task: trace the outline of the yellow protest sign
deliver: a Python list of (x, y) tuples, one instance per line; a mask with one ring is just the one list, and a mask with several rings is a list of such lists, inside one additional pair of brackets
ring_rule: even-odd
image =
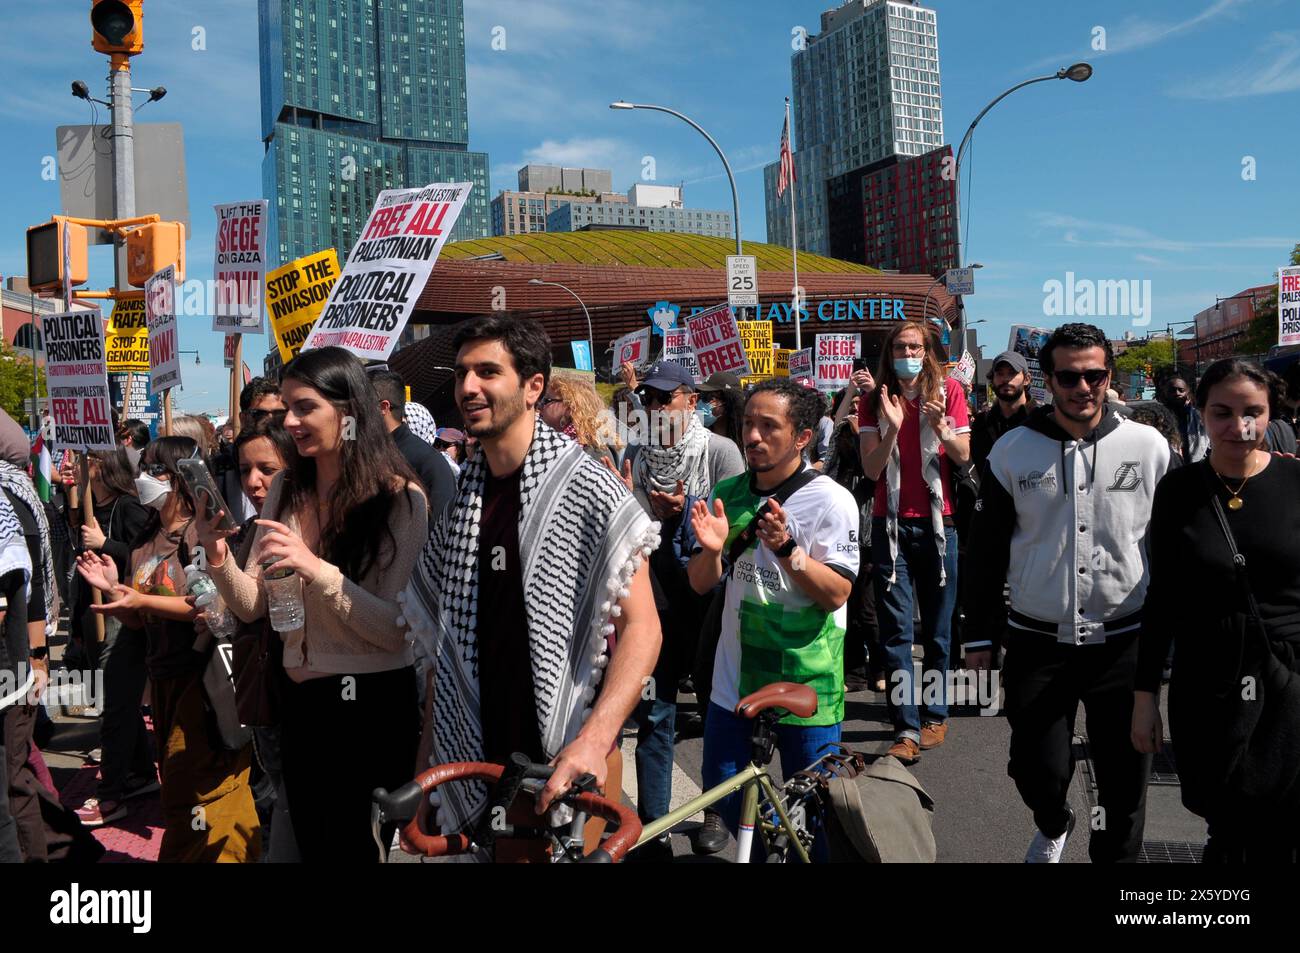
[(774, 348), (774, 376), (779, 377), (789, 377), (789, 365), (790, 357), (793, 352), (791, 349)]
[(150, 367), (148, 337), (144, 298), (115, 301), (106, 338), (106, 360), (108, 372), (148, 372)]
[(750, 363), (752, 373), (741, 379), (742, 386), (747, 387), (759, 381), (774, 376), (773, 329), (772, 322), (764, 320), (738, 321), (737, 325), (743, 346)]
[(338, 258), (335, 249), (327, 249), (298, 259), (268, 273), (266, 277), (266, 300), (278, 349), (282, 360), (286, 364), (296, 356), (320, 313), (339, 274)]

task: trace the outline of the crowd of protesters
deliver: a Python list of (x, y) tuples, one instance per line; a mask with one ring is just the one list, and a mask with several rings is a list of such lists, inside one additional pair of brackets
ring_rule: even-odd
[[(1009, 772), (1034, 822), (1026, 861), (1057, 863), (1077, 822), (1069, 803), (1077, 709), (1082, 705), (1105, 824), (1089, 826), (1092, 861), (1135, 861), (1141, 847), (1152, 758), (1165, 741), (1159, 696), (1165, 683), (1185, 805), (1208, 822), (1207, 862), (1295, 861), (1300, 722), (1300, 463), (1295, 458), (1300, 385), (1236, 358), (1160, 382), (1157, 401), (1120, 403), (1106, 334), (1084, 323), (1058, 327), (1037, 354), (1049, 403), (1033, 401), (1026, 358), (1006, 351), (991, 364), (986, 407), (950, 372), (935, 328), (903, 321), (888, 332), (877, 368), (855, 364), (850, 385), (829, 398), (801, 382), (714, 374), (702, 381), (672, 360), (625, 368), (608, 407), (589, 378), (551, 369), (552, 342), (537, 323), (488, 316), (455, 332), (457, 427), (438, 427), (397, 374), (332, 347), (308, 352), (243, 389), (238, 419), (216, 429), (207, 418), (178, 416), (160, 438), (138, 419), (119, 425), (120, 447), (62, 461), (46, 502), (21, 427), (0, 416), (0, 716), (0, 861), (95, 861), (103, 851), (89, 831), (120, 822), (150, 795), (162, 802), (161, 861), (374, 862), (370, 792), (399, 786), (430, 764), (507, 760), (513, 752), (556, 768), (540, 798), (543, 807), (585, 774), (616, 797), (623, 785), (620, 742), (634, 733), (637, 810), (644, 823), (670, 812), (676, 740), (703, 735), (703, 784), (722, 783), (750, 759), (750, 723), (735, 712), (741, 699), (775, 680), (802, 682), (817, 693), (815, 713), (782, 718), (775, 743), (787, 778), (841, 738), (846, 693), (882, 692), (892, 725), (887, 753), (905, 765), (936, 756), (955, 731), (949, 695), (922, 689), (957, 668), (1000, 673), (1010, 731)], [(67, 620), (63, 665), (102, 671), (98, 789), (80, 806), (61, 805), (40, 753), (41, 697), (63, 605)], [(422, 822), (445, 833), (471, 830), (487, 804), (485, 788), (471, 785), (445, 791)], [(706, 813), (691, 847), (717, 854), (737, 832), (737, 797)], [(236, 643), (233, 697), (210, 678), (214, 640)], [(213, 510), (185, 478), (189, 460), (205, 462), (229, 512)], [(500, 839), (496, 859), (539, 859), (535, 843)], [(668, 834), (631, 855), (640, 861), (672, 859)], [(89, 487), (89, 510), (69, 499)]]

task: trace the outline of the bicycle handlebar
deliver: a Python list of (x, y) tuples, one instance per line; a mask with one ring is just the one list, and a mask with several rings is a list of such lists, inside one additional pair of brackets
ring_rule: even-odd
[[(451, 781), (474, 780), (490, 783), (500, 782), (504, 769), (502, 765), (480, 762), (460, 762), (438, 765), (423, 772), (412, 781), (391, 793), (380, 787), (371, 795), (380, 823), (395, 821), (403, 823), (402, 836), (409, 845), (425, 857), (449, 856), (468, 852), (473, 846), (473, 840), (468, 834), (428, 835), (420, 829), (418, 813), (422, 799), (441, 785)], [(616, 829), (597, 850), (583, 858), (582, 863), (620, 862), (641, 836), (641, 824), (636, 813), (622, 804), (589, 792), (562, 795), (560, 801), (617, 825)]]

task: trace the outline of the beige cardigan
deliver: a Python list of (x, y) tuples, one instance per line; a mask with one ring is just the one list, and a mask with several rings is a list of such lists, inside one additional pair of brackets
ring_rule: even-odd
[[(388, 521), (396, 545), (396, 555), (387, 537), (382, 540), (377, 561), (359, 583), (343, 576), (340, 568), (322, 559), (321, 570), (313, 582), (304, 587), (305, 628), (280, 634), (284, 643), (283, 666), (297, 681), (309, 673), (357, 674), (387, 671), (413, 665), (413, 650), (406, 637), (406, 624), (397, 622), (402, 612), (396, 597), (404, 589), (428, 537), (427, 498), (416, 484), (410, 483), (405, 494), (410, 510), (399, 497)], [(249, 623), (266, 615), (266, 594), (260, 579), (260, 550), (266, 528), (258, 525), (245, 571), (239, 568), (232, 551), (220, 566), (211, 566), (209, 571), (223, 599), (238, 618)], [(277, 515), (284, 473), (275, 475), (262, 512)], [(299, 533), (295, 514), (280, 513), (275, 518)]]

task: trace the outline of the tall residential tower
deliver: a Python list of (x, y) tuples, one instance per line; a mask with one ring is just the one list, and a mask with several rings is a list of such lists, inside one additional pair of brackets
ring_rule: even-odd
[(271, 267), (323, 248), (335, 247), (344, 261), (379, 192), (386, 188), (415, 187), (438, 181), (471, 181), (475, 187), (449, 240), (490, 236), (487, 154), (469, 151), (463, 0), (259, 0), (264, 194), (270, 201), (272, 225), (268, 247)]

